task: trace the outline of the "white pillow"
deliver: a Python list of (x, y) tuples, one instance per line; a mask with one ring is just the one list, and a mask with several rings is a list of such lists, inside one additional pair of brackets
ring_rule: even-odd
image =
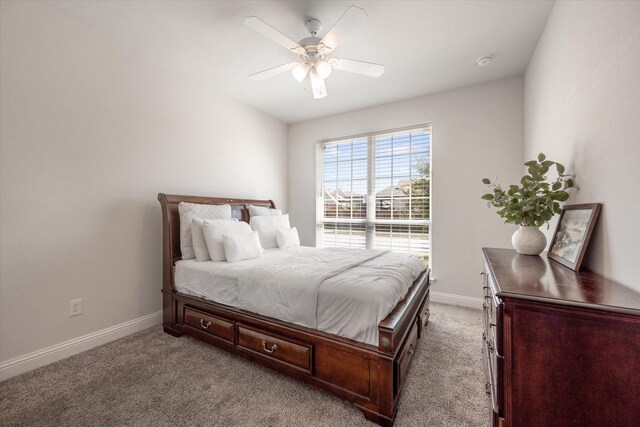
[(258, 232), (254, 231), (249, 233), (239, 234), (223, 234), (222, 236), (225, 255), (228, 262), (234, 262), (262, 257), (263, 253), (259, 238)]
[[(203, 223), (205, 220), (201, 218), (193, 218), (191, 224), (192, 244), (195, 256), (196, 261), (201, 262), (206, 261), (211, 259), (209, 253), (204, 236), (203, 229)], [(228, 219), (223, 221), (229, 221)]]
[(274, 248), (278, 247), (276, 236), (276, 229), (281, 228), (290, 229), (289, 216), (287, 213), (286, 215), (261, 216), (251, 217), (250, 224), (252, 229), (258, 232), (261, 245), (265, 249)]
[(216, 219), (212, 220), (204, 220), (203, 225), (203, 234), (211, 261), (225, 261), (225, 255), (222, 234), (244, 234), (252, 232), (250, 225), (245, 222), (235, 220), (223, 219), (225, 220)]
[(249, 207), (249, 211), (250, 217), (259, 216), (261, 216), (282, 215), (282, 211), (279, 209), (273, 209), (265, 207), (250, 205)]
[(195, 253), (192, 244), (191, 223), (193, 218), (209, 219), (224, 218), (231, 218), (231, 205), (210, 205), (182, 202), (178, 204), (178, 210), (180, 218), (180, 240), (182, 259), (186, 260), (195, 258)]
[(276, 238), (278, 247), (282, 249), (287, 248), (296, 247), (300, 246), (300, 242), (298, 233), (296, 227), (289, 228), (291, 229), (279, 228), (276, 229)]

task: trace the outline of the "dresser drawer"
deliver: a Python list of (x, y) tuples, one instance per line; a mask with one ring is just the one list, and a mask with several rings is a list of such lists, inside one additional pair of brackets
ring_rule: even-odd
[(485, 385), (487, 394), (490, 395), (492, 411), (499, 414), (501, 410), (498, 393), (498, 376), (497, 365), (498, 359), (492, 343), (486, 340), (483, 344), (483, 352), (485, 360), (485, 375), (486, 381)]
[(228, 342), (233, 343), (234, 341), (234, 323), (189, 307), (184, 307), (184, 321), (185, 325), (216, 337)]
[(238, 347), (253, 353), (300, 371), (311, 374), (312, 349), (312, 345), (300, 342), (264, 331), (244, 325), (238, 324)]
[(414, 355), (417, 343), (419, 326), (420, 319), (417, 319), (410, 331), (407, 338), (400, 351), (400, 354), (397, 360), (396, 365), (397, 374), (396, 377), (396, 390), (400, 390), (407, 376), (410, 365)]
[(502, 346), (500, 341), (498, 324), (501, 322), (500, 313), (503, 307), (501, 299), (496, 297), (493, 292), (493, 288), (490, 284), (492, 280), (490, 276), (483, 272), (483, 303), (484, 331), (483, 336), (484, 340), (490, 343), (491, 347), (501, 355), (502, 353)]

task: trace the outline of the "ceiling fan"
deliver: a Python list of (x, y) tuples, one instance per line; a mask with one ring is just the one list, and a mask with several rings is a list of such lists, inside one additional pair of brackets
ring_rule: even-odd
[(367, 16), (364, 10), (355, 6), (350, 6), (341, 17), (325, 35), (321, 40), (317, 35), (321, 28), (321, 22), (316, 19), (309, 19), (305, 24), (311, 35), (297, 43), (292, 40), (262, 20), (254, 16), (245, 18), (244, 24), (288, 49), (298, 56), (298, 61), (285, 64), (250, 75), (252, 79), (259, 80), (273, 76), (290, 70), (297, 81), (302, 82), (309, 75), (314, 98), (317, 99), (324, 98), (327, 94), (324, 80), (331, 74), (332, 69), (357, 73), (373, 77), (378, 77), (384, 73), (384, 65), (328, 56), (332, 51), (353, 31), (362, 23)]

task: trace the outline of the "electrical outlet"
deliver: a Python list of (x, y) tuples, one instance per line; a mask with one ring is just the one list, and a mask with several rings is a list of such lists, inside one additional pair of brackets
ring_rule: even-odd
[(70, 309), (69, 316), (71, 317), (81, 315), (83, 311), (82, 310), (82, 299), (78, 299), (76, 300), (72, 300), (68, 303), (70, 304), (69, 309)]

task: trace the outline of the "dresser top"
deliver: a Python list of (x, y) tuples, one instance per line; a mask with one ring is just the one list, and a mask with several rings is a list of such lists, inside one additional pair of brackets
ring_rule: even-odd
[(563, 305), (587, 307), (603, 310), (617, 312), (637, 313), (640, 309), (640, 293), (611, 280), (605, 278), (595, 273), (585, 271), (576, 272), (546, 257), (546, 252), (539, 256), (522, 255), (511, 249), (505, 249), (483, 248), (483, 254), (491, 276), (497, 289), (494, 289), (495, 295), (502, 298), (526, 299)]

